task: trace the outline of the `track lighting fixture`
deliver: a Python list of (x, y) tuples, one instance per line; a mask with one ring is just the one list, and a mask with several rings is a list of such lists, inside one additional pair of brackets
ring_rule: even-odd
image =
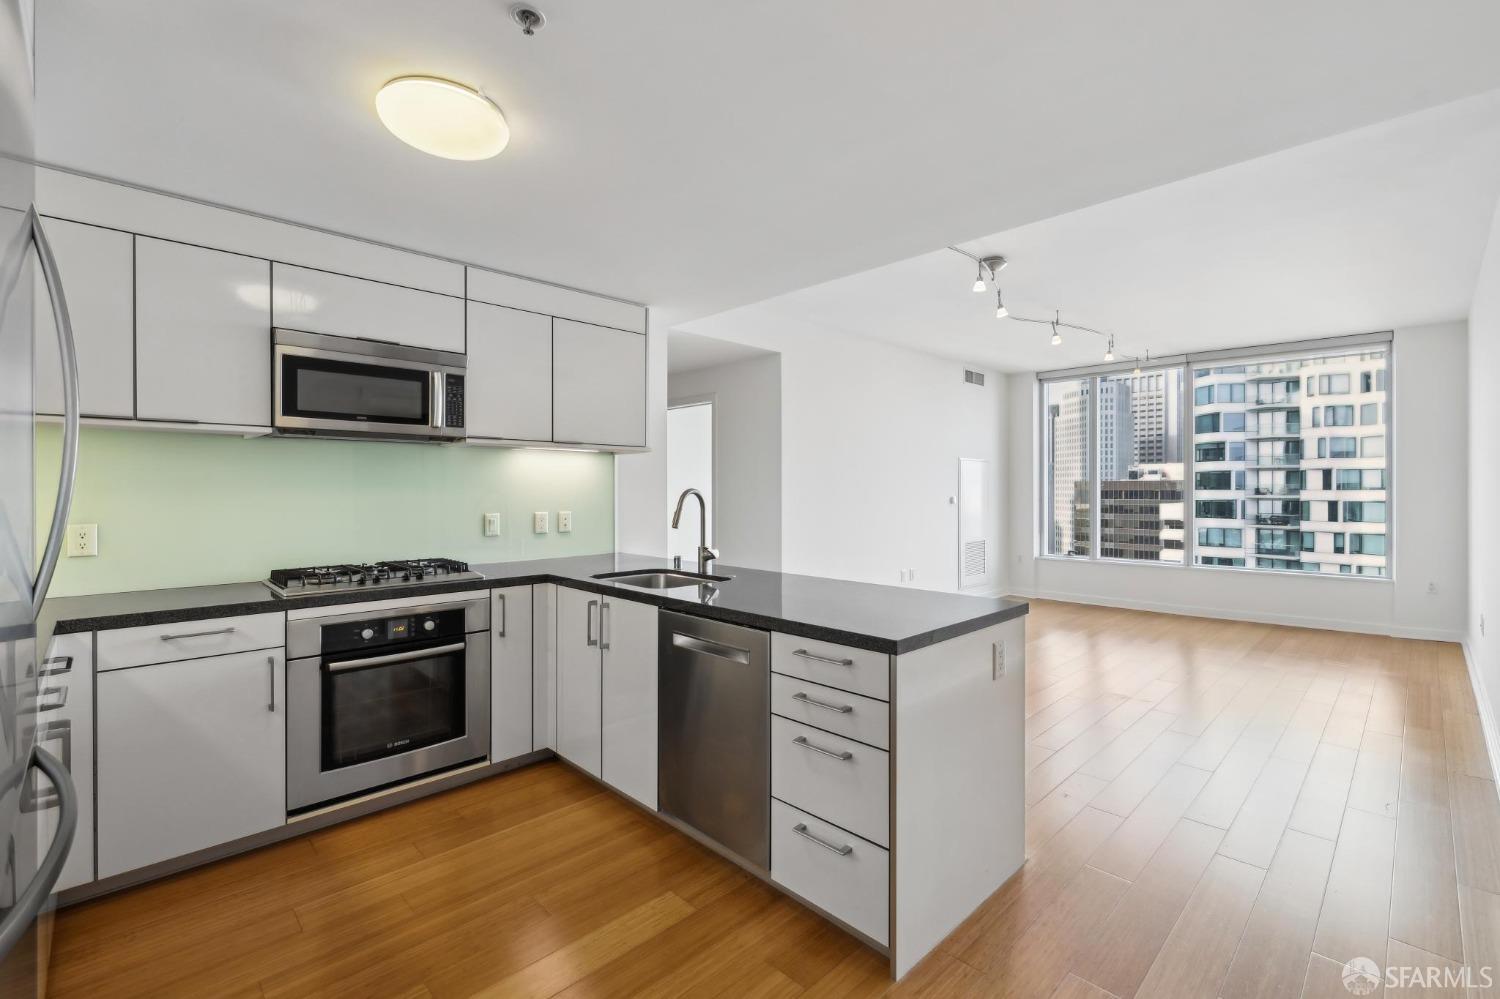
[(982, 262), (978, 267), (975, 280), (972, 286), (972, 291), (976, 293), (981, 293), (985, 291), (986, 287), (984, 279), (984, 271)]
[(997, 283), (996, 290), (997, 305), (995, 314), (997, 319), (1001, 319), (1006, 318), (1010, 313), (1003, 303), (1002, 293), (1000, 288)]
[(1112, 335), (1109, 339), (1104, 359), (1106, 363), (1112, 362), (1115, 360), (1114, 343)]
[(1063, 343), (1063, 339), (1055, 322), (1052, 325), (1053, 333), (1051, 339), (1051, 344), (1054, 346), (1059, 346)]

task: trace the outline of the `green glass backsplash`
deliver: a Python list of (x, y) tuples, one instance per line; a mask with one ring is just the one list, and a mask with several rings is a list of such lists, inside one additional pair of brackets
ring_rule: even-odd
[[(614, 461), (609, 454), (393, 443), (227, 437), (169, 432), (84, 428), (81, 433), (77, 486), (70, 522), (99, 525), (98, 556), (61, 559), (50, 593), (57, 596), (264, 579), (271, 568), (429, 556), (488, 562), (606, 552), (614, 546)], [(45, 424), (37, 433), (38, 509), (44, 531), (55, 497), (62, 428)], [(551, 533), (536, 536), (532, 530), (532, 512), (549, 511)], [(501, 514), (501, 536), (483, 537), (484, 513)], [(558, 510), (573, 512), (572, 533), (556, 533)]]

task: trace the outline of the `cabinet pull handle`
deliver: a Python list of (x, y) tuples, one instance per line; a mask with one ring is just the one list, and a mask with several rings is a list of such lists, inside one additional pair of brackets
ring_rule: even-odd
[(164, 634), (159, 637), (164, 641), (175, 641), (194, 638), (208, 637), (231, 634), (237, 631), (236, 627), (231, 626), (217, 629), (194, 632), (171, 634)]
[(74, 657), (70, 655), (45, 658), (41, 663), (42, 668), (36, 673), (39, 678), (54, 676), (70, 672), (73, 666)]
[(595, 647), (599, 644), (594, 631), (594, 616), (599, 604), (599, 600), (592, 600), (587, 603), (586, 626), (586, 631), (587, 645), (590, 647)]
[(506, 637), (507, 621), (507, 610), (506, 595), (503, 593), (497, 593), (499, 602), (500, 616), (500, 625), (497, 633), (497, 637)]
[(848, 857), (853, 851), (853, 846), (848, 844), (837, 845), (825, 840), (810, 832), (805, 823), (798, 823), (791, 828), (793, 832), (821, 847), (842, 857)]
[(843, 705), (826, 702), (813, 698), (802, 692), (798, 692), (793, 695), (794, 699), (809, 705), (843, 714), (848, 714), (854, 711), (854, 705)]
[(275, 688), (275, 673), (276, 661), (274, 656), (267, 656), (266, 659), (268, 665), (270, 697), (267, 710), (274, 713), (276, 709)]
[(600, 617), (600, 646), (601, 650), (608, 650), (610, 646), (609, 626), (611, 605), (606, 601), (601, 602)]
[[(38, 714), (49, 711), (57, 710), (65, 706), (67, 702), (69, 687), (49, 686), (39, 690), (36, 696), (36, 703), (33, 711)], [(47, 697), (56, 697), (53, 701), (46, 701)]]
[(831, 658), (809, 652), (805, 649), (796, 649), (792, 654), (798, 657), (816, 662), (845, 667), (850, 667), (854, 666), (854, 660), (846, 658)]
[(842, 761), (850, 761), (853, 757), (853, 753), (849, 751), (837, 751), (824, 748), (811, 743), (803, 736), (794, 737), (793, 743), (805, 749)]

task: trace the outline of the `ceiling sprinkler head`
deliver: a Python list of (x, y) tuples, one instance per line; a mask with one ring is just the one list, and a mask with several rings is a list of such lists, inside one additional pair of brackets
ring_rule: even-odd
[(510, 8), (512, 20), (521, 27), (523, 34), (529, 37), (534, 35), (545, 26), (546, 18), (539, 10), (525, 3), (517, 3)]

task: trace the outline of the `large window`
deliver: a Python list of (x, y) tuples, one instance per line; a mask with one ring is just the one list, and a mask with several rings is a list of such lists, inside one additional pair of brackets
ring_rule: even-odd
[(1134, 374), (1121, 372), (1043, 381), (1044, 459), (1043, 555), (1368, 577), (1389, 575), (1389, 498), (1386, 470), (1389, 434), (1389, 340), (1370, 336), (1359, 347), (1334, 350), (1300, 349), (1285, 354), (1187, 362)]

